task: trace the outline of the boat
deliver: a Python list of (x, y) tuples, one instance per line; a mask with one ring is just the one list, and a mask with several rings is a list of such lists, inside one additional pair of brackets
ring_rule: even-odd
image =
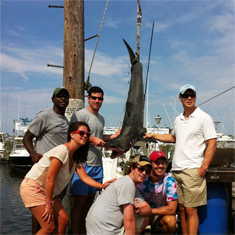
[(11, 152), (9, 156), (10, 164), (14, 167), (24, 168), (28, 168), (32, 167), (33, 163), (31, 157), (28, 152), (24, 146), (23, 141), (23, 137), (27, 130), (31, 122), (26, 118), (27, 119), (19, 118), (21, 119), (14, 120), (14, 134), (12, 138), (13, 143), (13, 147)]
[(2, 132), (0, 132), (0, 160), (3, 160), (5, 157), (6, 152), (5, 145), (6, 137), (5, 139), (5, 134)]
[(217, 132), (217, 148), (231, 148), (235, 149), (235, 139), (228, 135), (220, 132)]
[(33, 164), (31, 157), (28, 152), (25, 148), (23, 142), (23, 136), (17, 136), (13, 137), (13, 147), (12, 151), (9, 156), (10, 162), (11, 165), (15, 167), (28, 168), (30, 168)]

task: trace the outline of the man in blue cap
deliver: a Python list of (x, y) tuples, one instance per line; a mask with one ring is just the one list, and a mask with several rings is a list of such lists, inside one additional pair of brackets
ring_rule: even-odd
[(196, 90), (194, 86), (189, 84), (186, 84), (179, 89), (179, 100), (182, 104), (184, 111), (175, 120), (174, 126), (172, 134), (146, 134), (144, 138), (153, 138), (163, 142), (175, 143), (175, 150), (172, 165), (172, 176), (176, 179), (179, 199), (179, 206), (182, 230), (184, 234), (197, 234), (199, 225), (199, 221), (197, 211), (197, 206), (207, 205), (207, 195), (205, 175), (208, 168), (213, 158), (216, 148), (216, 139), (217, 137), (216, 132), (212, 118), (195, 105), (196, 101)]

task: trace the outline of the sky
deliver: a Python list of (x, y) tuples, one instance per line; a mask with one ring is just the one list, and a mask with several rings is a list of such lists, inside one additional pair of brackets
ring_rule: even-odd
[[(146, 81), (152, 25), (154, 21), (154, 28), (149, 73), (148, 91), (145, 106), (145, 117), (144, 126), (172, 127), (174, 118), (182, 111), (182, 104), (178, 101), (179, 88), (183, 85), (188, 83), (194, 85), (197, 91), (197, 105), (211, 116), (216, 123), (217, 130), (234, 136), (235, 104), (235, 0), (196, 0), (140, 0), (142, 12), (142, 18), (140, 30), (140, 61), (143, 65), (143, 80)], [(63, 25), (64, 19), (63, 8), (48, 8), (49, 5), (63, 6), (64, 2), (60, 0), (41, 1), (31, 0), (1, 0), (0, 4), (1, 12), (1, 122), (0, 130), (12, 134), (13, 128), (13, 119), (24, 118), (32, 119), (39, 111), (52, 107), (51, 97), (54, 89), (63, 85), (63, 68), (47, 67), (47, 64), (63, 66)], [(90, 83), (94, 86), (101, 86), (105, 92), (103, 105), (99, 112), (105, 117), (106, 126), (119, 126), (127, 97), (130, 77), (130, 65), (128, 53), (123, 42), (123, 38), (127, 41), (134, 51), (136, 51), (137, 15), (137, 0), (110, 0), (107, 10), (90, 76)], [(85, 0), (85, 9), (84, 13), (85, 21), (85, 39), (98, 34), (106, 3), (106, 0)], [(85, 42), (85, 81), (89, 71), (97, 37)], [(154, 118), (159, 114), (162, 119), (158, 126)], [(217, 97), (201, 105), (200, 104), (216, 96)]]

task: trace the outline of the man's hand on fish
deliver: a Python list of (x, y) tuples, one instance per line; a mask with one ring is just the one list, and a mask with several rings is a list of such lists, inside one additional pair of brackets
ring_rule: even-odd
[(153, 134), (149, 133), (146, 133), (143, 137), (144, 139), (149, 138), (153, 138)]
[(90, 136), (89, 141), (92, 142), (95, 146), (99, 146), (103, 147), (105, 143), (105, 141), (98, 137)]
[(117, 138), (120, 134), (122, 129), (120, 128), (118, 131), (111, 136), (111, 139)]

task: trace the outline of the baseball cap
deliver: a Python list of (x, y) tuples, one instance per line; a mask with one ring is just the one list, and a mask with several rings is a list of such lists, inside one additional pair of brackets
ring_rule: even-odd
[(55, 88), (55, 89), (53, 93), (52, 97), (57, 96), (61, 91), (65, 91), (68, 95), (69, 97), (69, 93), (68, 90), (64, 87), (59, 87)]
[(181, 88), (180, 86), (179, 92), (180, 94), (184, 94), (186, 90), (190, 89), (194, 91), (195, 94), (196, 92), (196, 90), (194, 86), (189, 84), (187, 84), (183, 85)]
[(131, 165), (133, 163), (137, 163), (141, 166), (143, 166), (150, 165), (152, 168), (152, 164), (149, 158), (143, 155), (139, 155), (134, 158), (135, 159), (130, 160)]
[(149, 159), (150, 160), (154, 162), (158, 160), (160, 157), (161, 159), (161, 157), (166, 159), (166, 158), (165, 154), (161, 151), (154, 151), (150, 154)]

